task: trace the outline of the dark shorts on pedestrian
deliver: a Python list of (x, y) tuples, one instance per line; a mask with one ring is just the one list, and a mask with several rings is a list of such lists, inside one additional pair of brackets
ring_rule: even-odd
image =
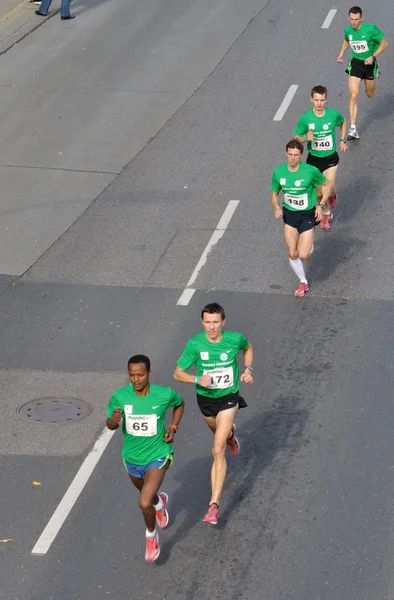
[(228, 394), (219, 398), (210, 398), (197, 393), (197, 402), (200, 409), (203, 415), (207, 417), (216, 417), (218, 413), (224, 410), (236, 407), (238, 404), (238, 408), (243, 408), (248, 406), (243, 397), (239, 396), (239, 392)]
[(315, 208), (305, 211), (292, 211), (283, 206), (283, 220), (285, 224), (296, 229), (300, 234), (314, 228), (317, 224), (315, 217)]
[(375, 58), (372, 65), (365, 65), (364, 61), (360, 59), (355, 58), (351, 58), (348, 62), (347, 67), (345, 72), (349, 75), (362, 79), (367, 80), (373, 80), (377, 77), (378, 71), (378, 64)]
[(318, 168), (321, 173), (323, 173), (328, 169), (338, 165), (339, 161), (339, 157), (337, 152), (332, 153), (334, 154), (324, 157), (314, 156), (313, 154), (309, 153), (306, 162), (308, 164)]

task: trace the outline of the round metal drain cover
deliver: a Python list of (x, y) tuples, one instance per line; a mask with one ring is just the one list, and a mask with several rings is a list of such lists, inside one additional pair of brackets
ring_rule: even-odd
[(28, 401), (17, 409), (21, 419), (25, 421), (29, 421), (53, 423), (64, 423), (79, 420), (88, 416), (92, 411), (92, 406), (87, 402), (77, 398), (67, 397), (44, 397)]

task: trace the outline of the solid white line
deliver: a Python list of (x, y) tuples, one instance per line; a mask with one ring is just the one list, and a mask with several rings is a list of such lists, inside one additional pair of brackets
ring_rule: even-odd
[(222, 237), (239, 203), (239, 200), (230, 200), (217, 226), (210, 239), (197, 264), (185, 288), (176, 305), (181, 305), (186, 306), (196, 290), (190, 288), (196, 279), (200, 271), (205, 264), (209, 253), (213, 247)]
[(324, 22), (323, 23), (321, 28), (326, 29), (328, 29), (332, 22), (334, 18), (337, 11), (337, 9), (330, 9), (326, 18)]
[(285, 96), (283, 101), (273, 119), (273, 121), (281, 121), (294, 96), (299, 86), (297, 85), (291, 85), (288, 91)]
[(51, 545), (85, 486), (87, 482), (110, 440), (115, 432), (105, 428), (96, 442), (93, 448), (85, 459), (75, 477), (55, 511), (33, 549), (31, 554), (46, 554)]

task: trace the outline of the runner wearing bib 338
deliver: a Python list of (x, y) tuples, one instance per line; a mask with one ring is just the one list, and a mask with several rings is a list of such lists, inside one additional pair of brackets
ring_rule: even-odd
[[(276, 219), (283, 218), (285, 242), (288, 248), (290, 266), (300, 281), (299, 287), (295, 290), (294, 295), (301, 298), (309, 289), (303, 262), (309, 258), (313, 251), (314, 245), (314, 226), (323, 218), (323, 210), (332, 192), (332, 185), (317, 168), (301, 161), (303, 146), (298, 140), (294, 139), (286, 144), (287, 162), (276, 168), (273, 172), (271, 186), (271, 202)], [(282, 190), (283, 194), (283, 209), (279, 204), (279, 194)]]
[[(247, 338), (239, 333), (224, 331), (225, 317), (224, 309), (216, 302), (205, 306), (202, 311), (201, 318), (204, 331), (189, 340), (178, 361), (174, 376), (177, 381), (194, 384), (196, 388), (198, 405), (208, 426), (214, 434), (213, 459), (211, 474), (212, 492), (208, 510), (203, 520), (212, 524), (217, 524), (220, 497), (223, 489), (227, 466), (225, 455), (226, 445), (231, 454), (239, 455), (240, 445), (235, 435), (234, 420), (238, 409), (246, 406), (244, 399), (239, 396), (239, 382), (253, 384), (253, 349)], [(242, 349), (245, 365), (245, 371), (239, 376), (237, 356)], [(196, 376), (186, 373), (194, 364), (196, 369)]]
[(311, 92), (312, 108), (301, 116), (294, 132), (294, 138), (302, 143), (307, 142), (308, 152), (307, 163), (319, 169), (332, 184), (332, 193), (328, 200), (327, 204), (323, 209), (323, 216), (320, 222), (320, 227), (324, 230), (329, 230), (332, 217), (332, 210), (336, 204), (336, 196), (335, 189), (336, 177), (339, 161), (337, 150), (335, 133), (337, 127), (341, 127), (341, 138), (339, 147), (341, 152), (345, 152), (347, 148), (345, 141), (347, 128), (346, 119), (337, 111), (326, 106), (327, 98), (327, 88), (319, 85), (314, 87)]
[[(161, 528), (166, 527), (169, 519), (167, 509), (168, 497), (166, 493), (159, 493), (159, 489), (172, 462), (173, 451), (170, 445), (172, 443), (184, 410), (182, 397), (170, 388), (150, 384), (149, 377), (151, 372), (149, 358), (143, 355), (136, 355), (128, 360), (128, 371), (131, 384), (116, 391), (111, 398), (107, 410), (107, 427), (112, 430), (118, 429), (123, 418), (122, 428), (124, 439), (122, 454), (124, 464), (131, 480), (140, 493), (139, 503), (146, 525), (146, 546), (145, 559), (149, 562), (156, 560), (160, 554), (159, 537), (155, 527), (156, 523)], [(172, 425), (165, 431), (165, 421), (166, 410), (173, 406)]]
[(349, 19), (350, 25), (345, 28), (344, 39), (336, 62), (343, 63), (343, 56), (349, 45), (351, 46), (352, 56), (347, 65), (346, 73), (349, 75), (348, 82), (350, 97), (349, 103), (350, 125), (347, 136), (347, 140), (358, 140), (359, 136), (356, 126), (356, 122), (358, 109), (357, 105), (361, 82), (364, 79), (366, 97), (371, 98), (375, 95), (378, 73), (377, 57), (384, 52), (387, 47), (387, 43), (384, 37), (384, 33), (375, 25), (363, 22), (362, 17), (362, 8), (355, 6), (349, 9)]

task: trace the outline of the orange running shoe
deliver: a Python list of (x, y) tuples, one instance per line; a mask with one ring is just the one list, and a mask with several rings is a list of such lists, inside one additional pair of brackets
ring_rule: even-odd
[(156, 560), (160, 554), (159, 539), (157, 531), (154, 536), (146, 538), (146, 545), (145, 560), (148, 562), (152, 562)]
[(212, 524), (217, 524), (218, 518), (218, 505), (215, 503), (211, 503), (205, 516), (204, 517), (203, 521)]
[(295, 290), (294, 295), (297, 297), (301, 297), (305, 295), (308, 290), (309, 292), (309, 285), (306, 283), (304, 282), (299, 285), (299, 287)]
[(166, 508), (168, 503), (168, 495), (165, 493), (162, 493), (158, 494), (161, 499), (163, 503), (163, 508), (160, 510), (156, 511), (156, 520), (157, 524), (160, 528), (164, 528), (167, 527), (169, 520), (169, 516)]
[(234, 424), (233, 423), (232, 430), (232, 434), (231, 438), (227, 439), (227, 447), (229, 451), (232, 455), (239, 455), (240, 451), (240, 445), (238, 440), (235, 436), (236, 425)]

